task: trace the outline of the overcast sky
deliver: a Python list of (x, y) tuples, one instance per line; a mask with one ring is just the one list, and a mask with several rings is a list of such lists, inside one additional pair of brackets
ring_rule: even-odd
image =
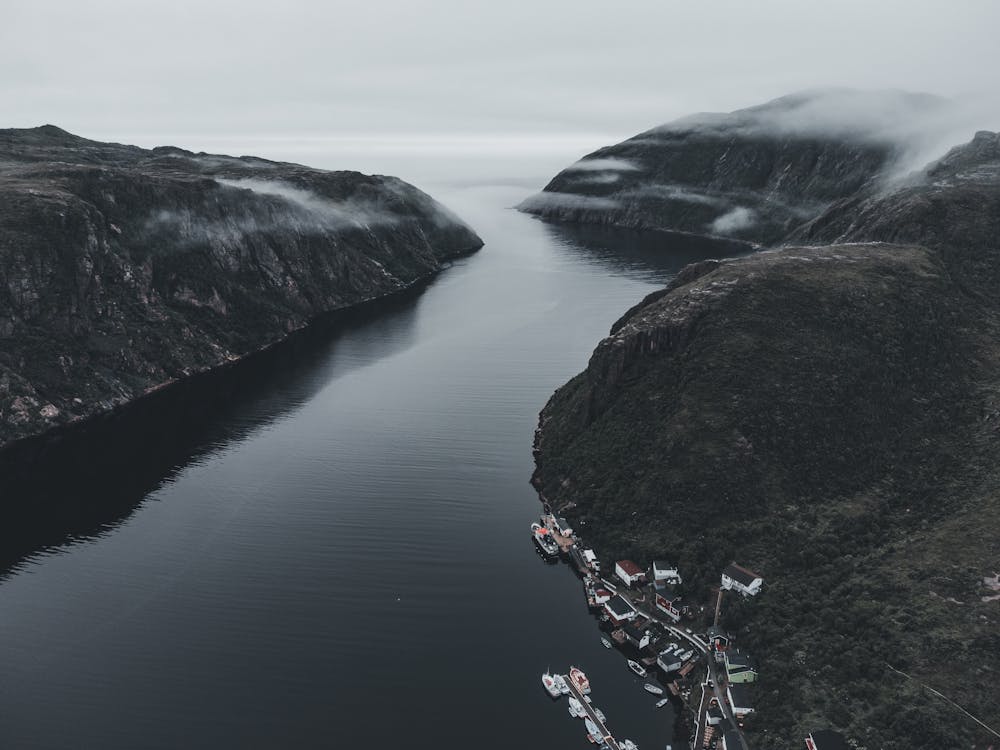
[(88, 137), (122, 139), (147, 145), (169, 142), (185, 145), (239, 137), (405, 136), (423, 142), (495, 142), (497, 138), (571, 138), (583, 143), (616, 140), (692, 111), (736, 109), (803, 88), (822, 86), (896, 87), (942, 94), (997, 97), (1000, 86), (1000, 3), (991, 0), (823, 2), (800, 0), (654, 0), (502, 0), (356, 0), (352, 2), (292, 0), (3, 0), (0, 28), (0, 127), (53, 123)]

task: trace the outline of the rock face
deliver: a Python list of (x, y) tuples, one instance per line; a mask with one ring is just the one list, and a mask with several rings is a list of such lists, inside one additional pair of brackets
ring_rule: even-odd
[(1000, 672), (1000, 611), (983, 581), (1000, 569), (1000, 213), (1000, 135), (982, 133), (893, 190), (870, 183), (857, 195), (845, 197), (796, 230), (793, 245), (739, 259), (699, 263), (625, 314), (595, 351), (586, 370), (557, 391), (540, 415), (533, 482), (548, 502), (584, 527), (603, 558), (677, 559), (693, 596), (711, 590), (723, 566), (733, 558), (759, 571), (766, 580), (764, 593), (751, 602), (726, 602), (723, 619), (760, 664), (750, 746), (763, 749), (795, 746), (811, 728), (836, 726), (863, 746), (886, 748), (987, 746), (989, 733), (919, 685), (926, 683), (992, 727), (1000, 724), (995, 685)]
[(560, 221), (606, 224), (730, 237), (761, 245), (776, 242), (797, 226), (823, 212), (831, 203), (853, 195), (905, 155), (911, 135), (893, 126), (926, 111), (945, 107), (944, 102), (930, 96), (895, 92), (863, 92), (834, 90), (802, 93), (727, 114), (702, 114), (669, 123), (588, 155), (558, 174), (541, 192), (520, 204), (519, 210)]
[(100, 414), (190, 374), (209, 370), (275, 343), (325, 313), (399, 291), (437, 272), (449, 258), (478, 249), (483, 244), (470, 228), (427, 195), (396, 178), (324, 171), (248, 157), (236, 158), (193, 153), (170, 147), (150, 150), (90, 141), (47, 126), (29, 130), (0, 130), (0, 445)]

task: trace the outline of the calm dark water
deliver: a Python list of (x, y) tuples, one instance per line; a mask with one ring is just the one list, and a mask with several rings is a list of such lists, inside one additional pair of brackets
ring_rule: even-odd
[(0, 582), (0, 748), (432, 747), (523, 748), (588, 748), (582, 724), (544, 694), (538, 680), (543, 669), (576, 663), (587, 670), (612, 729), (648, 750), (670, 741), (671, 709), (657, 710), (617, 653), (601, 647), (577, 580), (565, 565), (547, 566), (536, 556), (527, 529), (541, 508), (527, 481), (532, 470), (531, 443), (538, 412), (554, 389), (584, 367), (590, 352), (618, 315), (688, 262), (723, 252), (676, 239), (552, 227), (506, 209), (529, 192), (520, 186), (464, 186), (436, 193), (480, 231), (487, 247), (450, 268), (418, 296), (329, 336), (278, 368), (247, 372), (251, 393), (209, 420), (185, 445), (170, 445), (171, 459), (68, 491), (64, 501), (97, 509), (78, 524), (39, 515), (20, 539), (25, 548)]

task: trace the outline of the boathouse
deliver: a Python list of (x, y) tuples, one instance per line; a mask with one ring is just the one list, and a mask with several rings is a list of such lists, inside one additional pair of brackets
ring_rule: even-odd
[(615, 626), (619, 626), (634, 619), (637, 615), (637, 611), (634, 608), (623, 596), (617, 594), (607, 601), (603, 606), (610, 619)]
[(623, 581), (626, 585), (631, 586), (644, 579), (645, 575), (636, 563), (630, 560), (622, 560), (615, 563), (615, 572), (618, 578)]
[(724, 659), (727, 673), (728, 681), (732, 683), (746, 683), (755, 682), (757, 678), (757, 671), (752, 666), (748, 657), (742, 654), (738, 651), (726, 651)]
[(807, 750), (850, 750), (849, 746), (845, 738), (841, 735), (833, 730), (826, 729), (813, 732), (805, 739), (805, 743)]
[(734, 715), (739, 719), (754, 712), (749, 690), (745, 685), (737, 683), (728, 685), (726, 690), (728, 699)]
[(594, 549), (584, 549), (582, 553), (584, 559), (588, 566), (595, 572), (600, 572), (600, 563)]
[(689, 650), (687, 651), (677, 643), (671, 643), (667, 648), (660, 652), (657, 658), (657, 663), (663, 671), (668, 673), (680, 670), (686, 658), (690, 658), (694, 654)]
[(683, 582), (676, 566), (663, 561), (653, 561), (652, 568), (653, 578), (654, 582), (661, 582), (673, 584), (679, 584)]
[(724, 569), (721, 578), (721, 588), (727, 590), (737, 590), (745, 596), (755, 596), (760, 590), (763, 583), (763, 578), (756, 573), (733, 562)]

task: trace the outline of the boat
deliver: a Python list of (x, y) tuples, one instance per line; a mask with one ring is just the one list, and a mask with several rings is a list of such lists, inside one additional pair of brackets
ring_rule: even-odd
[(612, 644), (610, 640), (602, 635), (601, 640), (601, 642), (604, 647), (608, 649), (612, 649)]
[(578, 718), (585, 718), (587, 714), (580, 701), (573, 697), (569, 697), (569, 712), (571, 716)]
[(565, 684), (559, 675), (553, 675), (548, 672), (542, 674), (541, 680), (544, 688), (552, 698), (558, 698), (561, 693), (559, 683)]
[(646, 675), (646, 671), (644, 667), (638, 663), (630, 659), (626, 661), (629, 669), (639, 676), (644, 678)]
[(603, 736), (595, 723), (588, 717), (585, 718), (585, 723), (589, 736), (592, 737), (594, 742), (603, 742)]
[(588, 679), (583, 671), (575, 667), (571, 666), (569, 674), (569, 679), (579, 692), (585, 695), (591, 692), (590, 684)]
[(619, 744), (623, 750), (638, 750), (638, 746), (634, 742), (629, 739), (625, 739)]
[(531, 524), (531, 529), (533, 538), (536, 544), (544, 555), (548, 557), (558, 557), (560, 550), (559, 546), (548, 529), (536, 522)]
[(643, 686), (644, 690), (652, 694), (657, 695), (662, 695), (664, 690), (660, 687), (651, 683), (645, 683)]
[(597, 717), (602, 723), (606, 723), (606, 717), (604, 713), (598, 708), (592, 705), (592, 709)]
[(665, 697), (655, 703), (655, 708), (660, 708), (664, 706), (668, 703), (670, 699), (669, 697)]

